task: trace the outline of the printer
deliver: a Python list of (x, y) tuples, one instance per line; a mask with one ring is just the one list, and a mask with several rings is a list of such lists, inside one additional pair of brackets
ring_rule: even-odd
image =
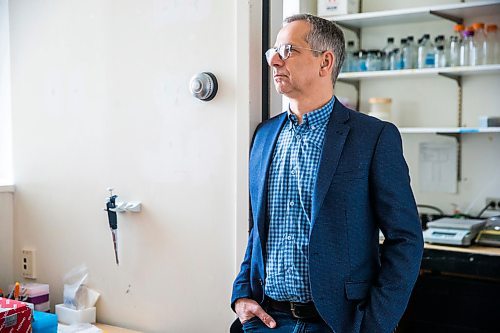
[(430, 243), (447, 245), (470, 246), (472, 241), (485, 224), (487, 222), (482, 219), (466, 219), (450, 218), (446, 217), (427, 223), (428, 230), (423, 231), (424, 241)]

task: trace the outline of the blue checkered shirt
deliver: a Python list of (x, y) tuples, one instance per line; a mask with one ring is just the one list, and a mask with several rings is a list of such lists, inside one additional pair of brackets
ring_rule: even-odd
[(281, 301), (306, 302), (312, 301), (309, 279), (308, 249), (311, 220), (312, 194), (315, 183), (327, 125), (336, 98), (332, 98), (326, 105), (303, 116), (303, 121), (299, 126), (297, 117), (288, 110), (288, 120), (280, 132), (273, 155), (268, 182), (268, 196), (267, 201), (268, 207), (269, 231), (267, 244), (265, 294), (273, 299)]

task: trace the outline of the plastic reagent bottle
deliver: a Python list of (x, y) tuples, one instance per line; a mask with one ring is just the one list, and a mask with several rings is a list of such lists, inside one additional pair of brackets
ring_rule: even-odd
[(357, 70), (354, 59), (354, 53), (358, 50), (356, 50), (354, 45), (354, 41), (348, 41), (348, 44), (346, 50), (346, 58), (343, 67), (343, 71), (346, 72), (352, 72)]
[(474, 34), (473, 39), (475, 48), (474, 51), (475, 52), (474, 59), (474, 63), (470, 65), (482, 65), (486, 64), (487, 44), (486, 39), (486, 35), (484, 29), (484, 23), (480, 22), (475, 22), (477, 23), (473, 23)]
[(450, 38), (449, 51), (448, 64), (453, 67), (455, 66), (459, 66), (460, 64), (460, 43), (457, 37), (455, 36), (451, 36)]
[(487, 25), (487, 36), (486, 34), (487, 49), (486, 64), (496, 64), (500, 63), (500, 44), (498, 32), (498, 28), (496, 24)]
[(446, 67), (446, 58), (444, 49), (444, 45), (438, 45), (436, 49), (435, 58), (435, 66), (436, 68), (441, 67)]
[(408, 52), (405, 53), (406, 58), (404, 62), (405, 64), (405, 68), (410, 69), (418, 68), (417, 67), (418, 47), (416, 43), (414, 41), (414, 37), (412, 36), (408, 36), (407, 38)]
[(463, 40), (460, 49), (460, 66), (470, 66), (470, 65), (475, 63), (474, 57), (475, 55), (474, 44), (473, 40), (474, 32), (473, 30), (465, 30), (463, 33)]
[(396, 47), (394, 43), (394, 39), (393, 37), (389, 37), (388, 39), (387, 37), (387, 44), (382, 50), (382, 70), (386, 70), (390, 69), (390, 54)]
[(418, 68), (430, 68), (434, 67), (434, 46), (430, 40), (430, 36), (429, 34), (425, 34), (422, 39), (418, 49)]

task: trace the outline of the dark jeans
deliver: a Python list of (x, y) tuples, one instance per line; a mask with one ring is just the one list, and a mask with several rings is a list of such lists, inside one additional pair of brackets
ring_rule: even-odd
[(243, 324), (243, 331), (246, 333), (316, 333), (331, 333), (332, 331), (326, 323), (322, 320), (315, 322), (304, 321), (294, 318), (289, 314), (269, 309), (268, 314), (276, 321), (277, 325), (274, 329), (269, 328), (257, 317), (252, 318)]

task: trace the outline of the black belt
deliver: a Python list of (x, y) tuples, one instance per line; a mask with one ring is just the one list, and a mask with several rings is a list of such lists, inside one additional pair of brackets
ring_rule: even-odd
[(309, 321), (315, 321), (322, 320), (313, 302), (303, 303), (284, 301), (277, 301), (270, 298), (266, 298), (267, 308), (282, 312), (289, 313), (293, 318)]

